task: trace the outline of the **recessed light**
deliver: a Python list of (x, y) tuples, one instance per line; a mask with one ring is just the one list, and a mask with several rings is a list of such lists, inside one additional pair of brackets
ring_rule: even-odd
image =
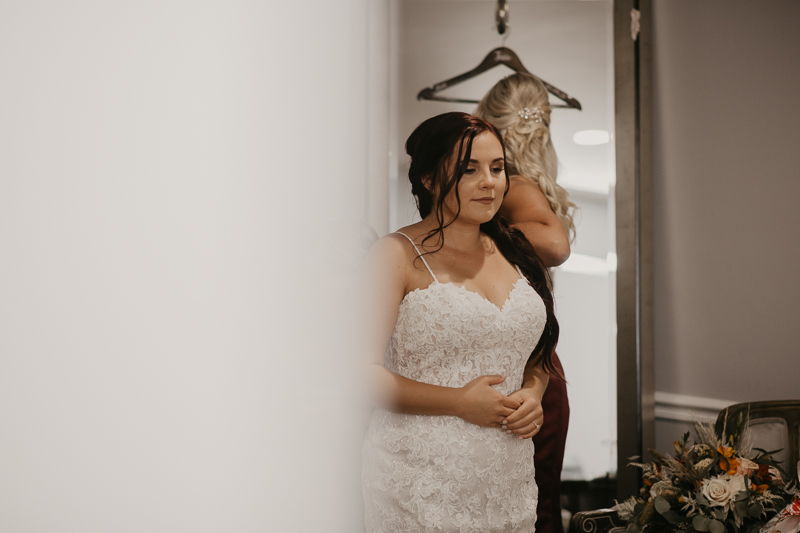
[(610, 135), (608, 131), (602, 130), (585, 130), (577, 132), (573, 136), (573, 141), (579, 145), (599, 145), (608, 143), (610, 140)]

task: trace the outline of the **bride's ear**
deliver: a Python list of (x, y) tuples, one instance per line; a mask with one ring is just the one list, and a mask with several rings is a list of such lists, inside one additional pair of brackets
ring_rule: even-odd
[(428, 192), (432, 194), (433, 192), (431, 188), (432, 182), (432, 178), (431, 174), (429, 174), (422, 177), (421, 181), (423, 185), (428, 191)]

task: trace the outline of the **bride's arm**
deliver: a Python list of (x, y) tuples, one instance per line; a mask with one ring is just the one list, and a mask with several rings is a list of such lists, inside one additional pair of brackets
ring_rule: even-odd
[(511, 226), (521, 230), (525, 235), (546, 267), (553, 267), (562, 264), (570, 256), (570, 247), (568, 234), (558, 217), (553, 212), (548, 201), (536, 183), (529, 179), (521, 176), (511, 176), (510, 181), (510, 188), (503, 201), (500, 213), (508, 222)]
[(530, 438), (539, 432), (541, 426), (544, 422), (544, 414), (540, 403), (549, 382), (549, 376), (544, 370), (540, 361), (536, 366), (529, 362), (526, 366), (524, 374), (522, 388), (509, 395), (509, 398), (516, 399), (521, 402), (521, 407), (513, 414), (508, 416), (503, 428), (510, 433), (516, 434), (523, 439)]
[(394, 373), (379, 365), (372, 365), (370, 369), (372, 382), (381, 396), (383, 407), (394, 412), (437, 416), (446, 415), (456, 416), (476, 425), (488, 427), (500, 427), (504, 419), (513, 414), (521, 405), (519, 401), (505, 396), (490, 386), (504, 382), (504, 377), (495, 375), (479, 377), (460, 388), (445, 387), (414, 381)]
[(367, 376), (371, 394), (377, 404), (386, 409), (400, 413), (430, 415), (453, 415), (477, 425), (499, 427), (504, 419), (520, 406), (520, 401), (509, 398), (490, 386), (502, 382), (506, 378), (499, 376), (482, 376), (459, 388), (445, 387), (414, 381), (387, 370), (383, 365), (383, 357), (397, 320), (398, 310), (406, 291), (408, 275), (414, 259), (400, 236), (389, 235), (376, 242), (367, 259), (364, 287), (365, 291), (364, 320), (368, 337), (364, 348), (371, 358), (368, 365)]

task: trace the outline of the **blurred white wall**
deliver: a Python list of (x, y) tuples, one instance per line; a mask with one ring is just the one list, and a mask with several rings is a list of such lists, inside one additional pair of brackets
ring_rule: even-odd
[(350, 352), (342, 351), (341, 317), (351, 257), (343, 229), (366, 219), (367, 1), (359, 0), (287, 2), (67, 1), (10, 1), (0, 6), (0, 330), (0, 532), (140, 532), (355, 531), (359, 485)]

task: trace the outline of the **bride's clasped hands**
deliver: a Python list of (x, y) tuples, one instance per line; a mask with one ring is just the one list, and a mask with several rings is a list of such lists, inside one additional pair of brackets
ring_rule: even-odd
[(543, 412), (540, 401), (542, 397), (530, 388), (522, 388), (506, 396), (492, 387), (505, 381), (505, 377), (497, 375), (478, 376), (460, 389), (462, 399), (459, 403), (459, 409), (456, 415), (468, 422), (479, 426), (499, 428), (506, 433), (518, 435), (522, 439), (530, 438), (538, 432), (543, 420)]

